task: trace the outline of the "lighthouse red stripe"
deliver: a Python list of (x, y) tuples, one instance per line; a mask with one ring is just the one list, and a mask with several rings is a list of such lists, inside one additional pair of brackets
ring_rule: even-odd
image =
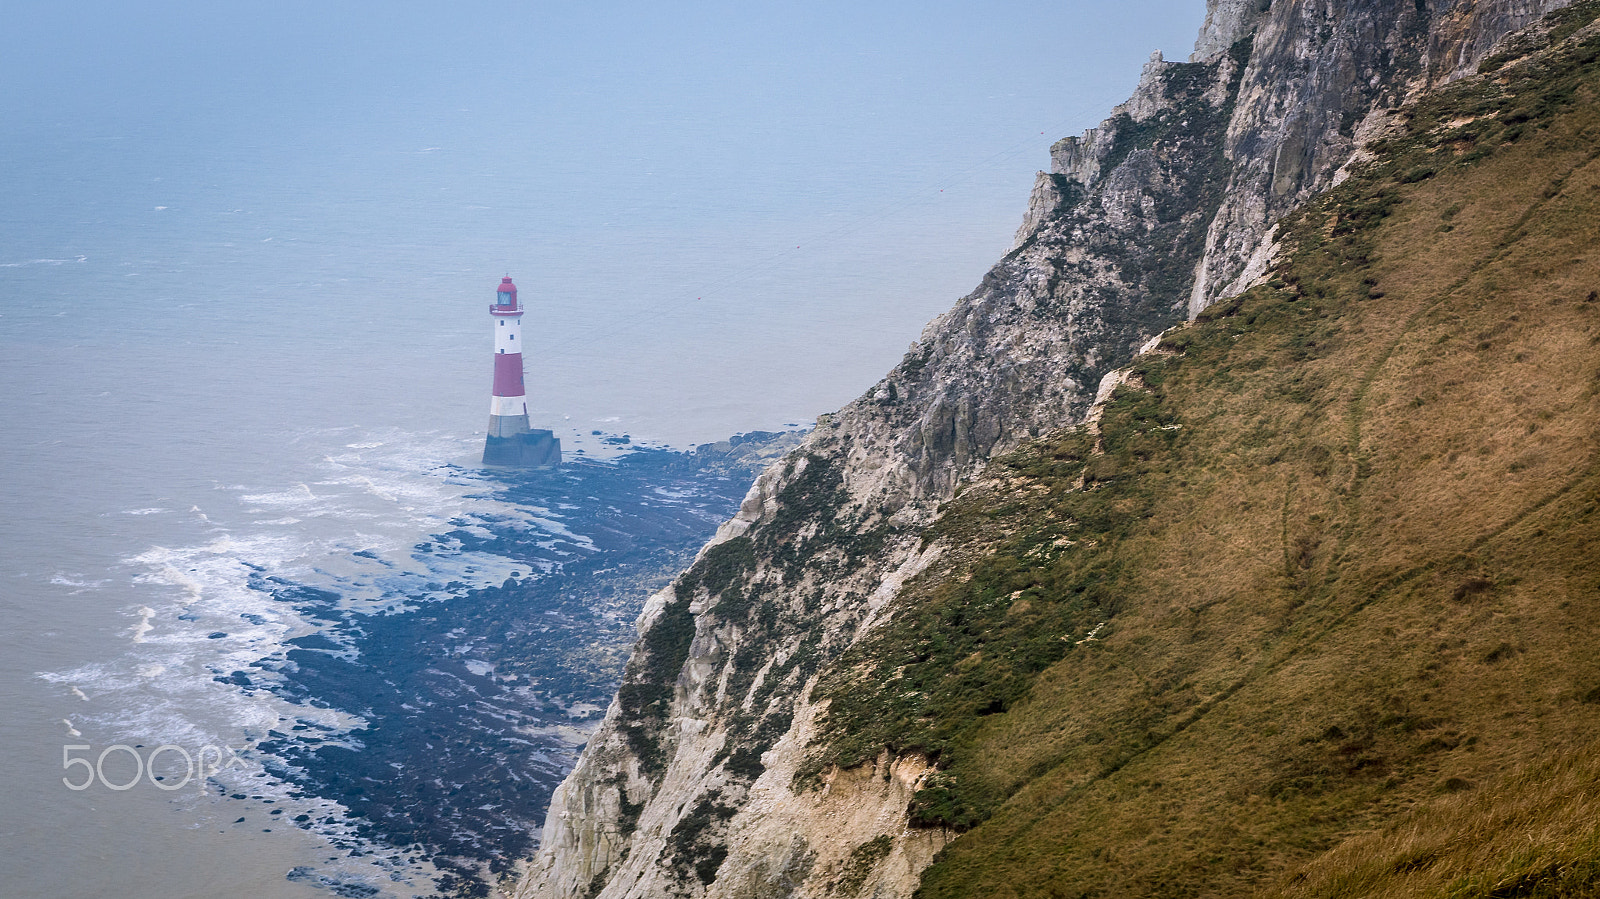
[(495, 355), (494, 386), (493, 395), (511, 397), (524, 395), (522, 354), (518, 353), (504, 353)]

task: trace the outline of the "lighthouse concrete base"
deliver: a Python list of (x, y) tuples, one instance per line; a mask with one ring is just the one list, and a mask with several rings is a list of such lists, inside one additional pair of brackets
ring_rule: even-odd
[(560, 442), (550, 430), (534, 429), (510, 436), (501, 437), (490, 434), (486, 439), (482, 464), (526, 468), (551, 468), (561, 465)]

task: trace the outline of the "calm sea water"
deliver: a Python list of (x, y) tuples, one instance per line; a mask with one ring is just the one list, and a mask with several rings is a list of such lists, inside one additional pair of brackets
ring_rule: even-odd
[[(492, 333), (485, 307), (503, 273), (521, 287), (533, 425), (555, 429), (569, 454), (614, 455), (594, 431), (675, 448), (807, 423), (871, 387), (933, 316), (971, 288), (1007, 247), (1049, 140), (1089, 125), (1129, 89), (1150, 46), (1182, 46), (1197, 23), (1175, 20), (1136, 40), (1113, 78), (1091, 65), (1048, 62), (1019, 96), (965, 75), (940, 94), (914, 90), (968, 55), (965, 32), (936, 40), (906, 32), (902, 73), (830, 107), (825, 100), (773, 118), (772, 72), (845, 83), (872, 69), (878, 49), (811, 34), (829, 52), (778, 58), (741, 34), (744, 70), (702, 70), (659, 56), (649, 24), (631, 33), (636, 56), (604, 60), (508, 119), (519, 98), (486, 90), (472, 66), (394, 58), (407, 100), (379, 80), (331, 96), (340, 54), (315, 71), (282, 61), (244, 90), (175, 66), (163, 111), (118, 94), (122, 72), (87, 58), (58, 76), (92, 98), (58, 113), (46, 93), (9, 95), (0, 146), (0, 668), (0, 894), (7, 897), (409, 895), (427, 892), (430, 872), (411, 851), (372, 848), (328, 797), (284, 777), (261, 748), (297, 731), (349, 738), (369, 712), (228, 679), (325, 633), (332, 659), (361, 638), (359, 621), (277, 599), (262, 579), (325, 591), (343, 615), (449, 600), (535, 572), (526, 557), (440, 534), (542, 533), (552, 548), (582, 542), (580, 505), (513, 491), (474, 468), (488, 410)], [(172, 34), (150, 46), (220, 66), (250, 59), (249, 48)], [(602, 74), (632, 64), (670, 100), (629, 96)], [(717, 488), (656, 486), (656, 501), (715, 505)], [(113, 5), (89, 44), (144, 22)], [(591, 131), (554, 131), (567, 107), (582, 107)], [(721, 38), (704, 34), (694, 52), (715, 57)], [(460, 662), (473, 677), (485, 666), (463, 647)], [(382, 20), (374, 28), (393, 39), (410, 26)], [(677, 110), (669, 98), (678, 89), (702, 104)], [(162, 7), (175, 23), (206, 19)], [(1069, 40), (1060, 28), (1039, 49)]]

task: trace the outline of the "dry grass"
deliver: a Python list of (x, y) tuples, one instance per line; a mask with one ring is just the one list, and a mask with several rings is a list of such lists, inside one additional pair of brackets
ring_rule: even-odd
[(1362, 897), (1417, 899), (1446, 896), (1464, 899), (1523, 897), (1582, 897), (1600, 894), (1600, 753), (1587, 746), (1505, 776), (1482, 790), (1455, 794), (1430, 803), (1384, 831), (1352, 838), (1263, 895), (1269, 899), (1358, 899)]

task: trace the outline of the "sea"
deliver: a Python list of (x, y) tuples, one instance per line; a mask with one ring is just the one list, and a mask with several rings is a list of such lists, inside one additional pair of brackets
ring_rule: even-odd
[[(8, 42), (0, 140), (0, 874), (0, 897), (408, 897), (472, 891), (510, 873), (505, 861), (533, 851), (547, 799), (602, 716), (625, 660), (636, 612), (737, 507), (754, 475), (822, 415), (872, 388), (934, 316), (953, 305), (1008, 248), (1049, 141), (1090, 124), (1131, 87), (1147, 48), (1107, 75), (1087, 62), (1017, 93), (956, 64), (894, 63), (922, 45), (867, 47), (870, 28), (818, 55), (753, 43), (724, 60), (715, 34), (696, 32), (702, 67), (680, 65), (654, 40), (661, 22), (584, 25), (601, 56), (547, 37), (543, 48), (574, 71), (509, 88), (500, 74), (514, 46), (476, 52), (533, 26), (481, 17), (470, 34), (397, 13), (306, 23), (323, 7), (253, 5), (250, 28), (195, 4), (26, 6), (39, 40)], [(492, 374), (490, 302), (503, 275), (521, 288), (530, 421), (561, 438), (566, 462), (554, 471), (518, 472), (480, 466)], [(833, 90), (798, 106), (769, 89), (810, 73)], [(21, 66), (78, 46), (73, 63)], [(107, 14), (90, 29), (48, 17)], [(956, 60), (962, 36), (938, 38)], [(1170, 31), (1192, 36), (1194, 11)]]

